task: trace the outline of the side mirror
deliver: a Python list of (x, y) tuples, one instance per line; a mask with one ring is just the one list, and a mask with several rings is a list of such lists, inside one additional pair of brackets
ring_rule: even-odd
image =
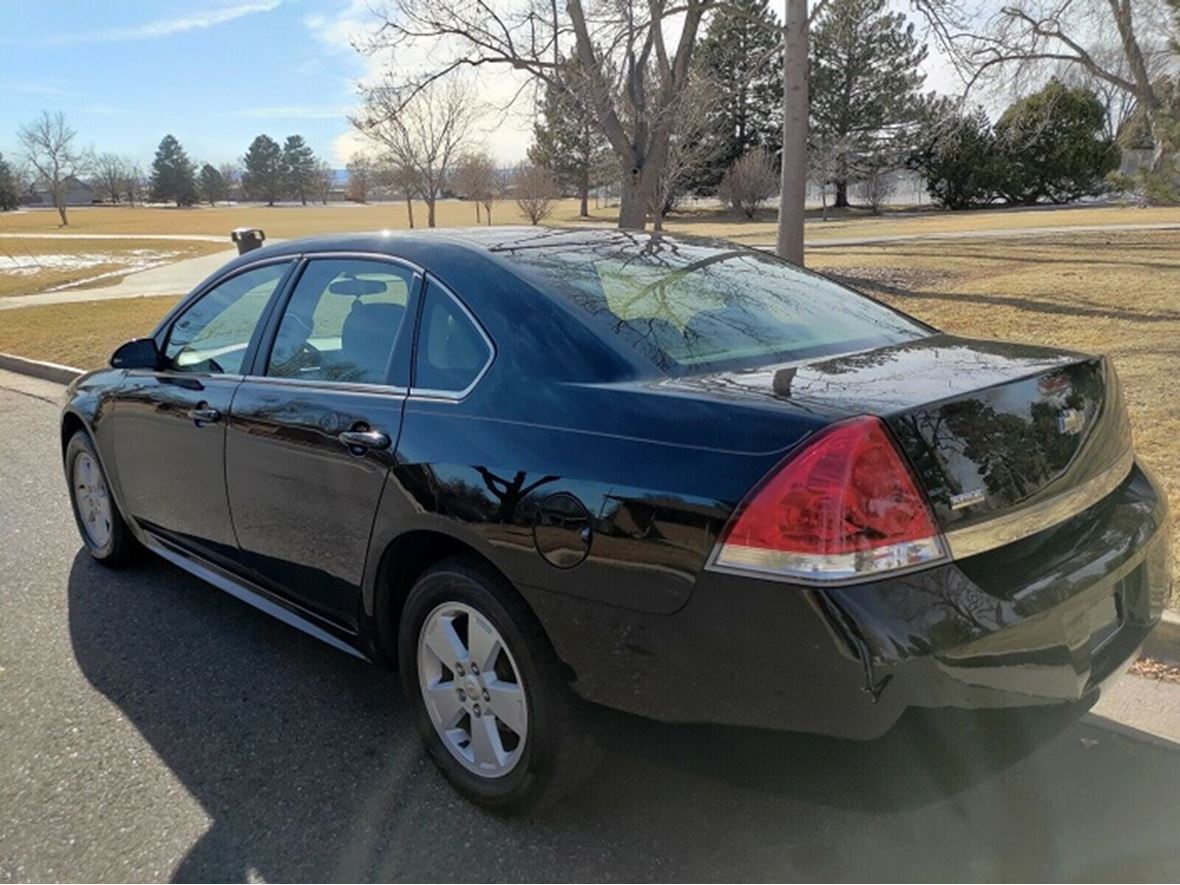
[(121, 369), (146, 369), (155, 370), (161, 368), (162, 362), (161, 355), (155, 340), (149, 337), (130, 340), (117, 348), (112, 355), (109, 362), (112, 368)]

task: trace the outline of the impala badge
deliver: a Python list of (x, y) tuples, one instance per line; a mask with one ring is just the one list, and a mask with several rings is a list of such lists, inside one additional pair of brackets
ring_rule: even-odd
[(986, 498), (986, 491), (982, 488), (976, 488), (951, 496), (950, 501), (951, 510), (957, 510), (977, 504), (983, 503)]
[(1085, 416), (1083, 412), (1077, 409), (1063, 409), (1058, 416), (1058, 424), (1059, 432), (1066, 435), (1075, 435), (1080, 433), (1083, 429), (1085, 425)]

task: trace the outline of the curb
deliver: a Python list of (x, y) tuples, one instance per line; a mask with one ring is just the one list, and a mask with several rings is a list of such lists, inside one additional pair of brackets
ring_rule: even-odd
[(85, 374), (83, 370), (50, 362), (40, 361), (5, 353), (0, 353), (0, 369), (18, 373), (61, 384), (69, 384), (80, 375)]
[(1164, 611), (1160, 621), (1147, 637), (1143, 646), (1142, 653), (1148, 657), (1180, 665), (1180, 616), (1169, 611)]

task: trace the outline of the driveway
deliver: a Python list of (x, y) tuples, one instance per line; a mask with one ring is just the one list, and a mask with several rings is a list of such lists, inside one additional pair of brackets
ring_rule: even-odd
[(869, 744), (719, 728), (666, 726), (604, 713), (598, 719), (608, 756), (587, 790), (533, 819), (503, 820), (456, 799), (418, 747), (393, 675), (335, 652), (158, 560), (111, 572), (82, 553), (66, 501), (57, 434), (58, 387), (0, 374), (0, 751), (0, 880), (570, 880), (976, 880), (1175, 879), (1180, 841), (1180, 744), (1107, 729), (1095, 718), (969, 716), (913, 717), (881, 741)]

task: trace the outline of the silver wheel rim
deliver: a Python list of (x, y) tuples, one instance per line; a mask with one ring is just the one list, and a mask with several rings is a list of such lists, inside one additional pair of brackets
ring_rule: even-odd
[(100, 468), (89, 453), (82, 452), (75, 458), (73, 466), (73, 484), (74, 498), (81, 524), (87, 538), (91, 545), (100, 549), (106, 546), (112, 535), (112, 514), (108, 490)]
[(489, 778), (503, 777), (513, 770), (524, 752), (528, 729), (528, 708), (523, 680), (508, 645), (490, 621), (475, 609), (462, 603), (450, 602), (438, 606), (426, 617), (419, 635), (417, 656), (420, 690), (434, 729), (451, 755), (472, 773)]

